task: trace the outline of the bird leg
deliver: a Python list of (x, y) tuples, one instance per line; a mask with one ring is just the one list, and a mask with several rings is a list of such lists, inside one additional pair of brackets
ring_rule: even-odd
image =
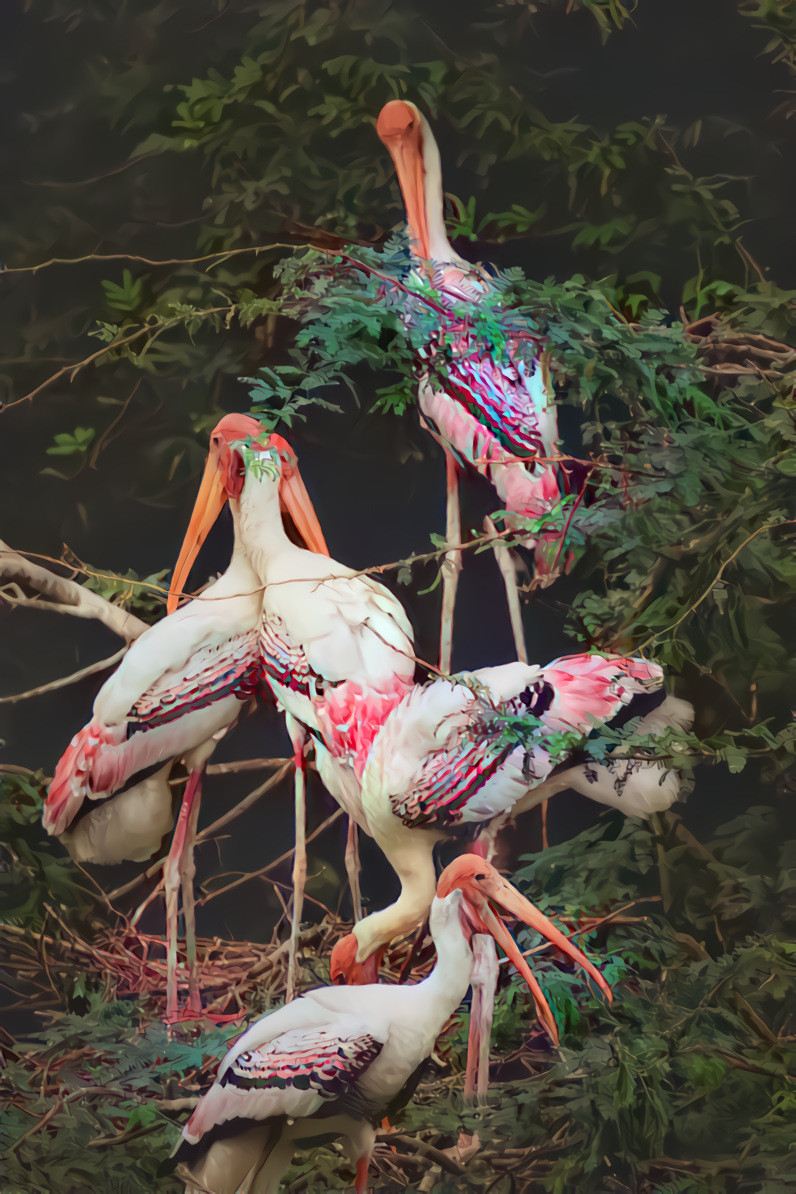
[[(496, 944), (491, 936), (477, 934), (472, 939), (474, 963), (471, 979), (471, 1000), (467, 1058), (464, 1086), (464, 1100), (471, 1103), (475, 1097), (479, 1104), (485, 1103), (489, 1080), (490, 1049), (495, 997), (499, 972)], [(469, 1159), (482, 1147), (477, 1133), (471, 1134), (461, 1131), (455, 1149), (449, 1152), (461, 1163)]]
[[(449, 674), (451, 661), (454, 606), (459, 574), (462, 566), (462, 555), (460, 550), (447, 550), (442, 566), (443, 597), (441, 623), (439, 667), (442, 674)], [(447, 494), (446, 541), (448, 545), (461, 543), (461, 528), (458, 489), (458, 469), (454, 458), (446, 451), (446, 482)]]
[(188, 989), (187, 1010), (189, 1015), (200, 1016), (202, 1011), (202, 1004), (198, 977), (195, 919), (195, 899), (194, 882), (196, 870), (194, 855), (195, 840), (200, 806), (200, 799), (196, 798), (191, 809), (183, 851), (180, 860), (180, 877), (185, 935), (186, 960), (188, 967)]
[(189, 829), (194, 801), (198, 804), (201, 797), (201, 768), (190, 773), (183, 797), (175, 831), (164, 866), (164, 882), (166, 902), (167, 982), (166, 1021), (170, 1023), (178, 1019), (177, 949), (178, 929), (178, 900), (181, 878), (181, 861)]
[(510, 619), (518, 660), (523, 663), (528, 663), (522, 619), (516, 570), (510, 550), (502, 539), (498, 537), (498, 533), (494, 524), (490, 518), (486, 517), (483, 524), (488, 536), (493, 540), (492, 545), (496, 560), (504, 580)]
[(368, 1188), (368, 1174), (370, 1157), (366, 1155), (361, 1157), (357, 1160), (356, 1169), (355, 1190), (357, 1194), (367, 1194)]
[(489, 1081), (491, 1035), (498, 978), (498, 962), (496, 945), (493, 937), (476, 937), (476, 964), (473, 979), (475, 985), (473, 994), (478, 996), (480, 1005), (476, 1022), (479, 1035), (477, 1042), (477, 1067), (476, 1096), (479, 1103), (485, 1102)]
[[(471, 979), (471, 1002), (467, 1057), (464, 1087), (464, 1099), (469, 1102), (475, 1095), (479, 1104), (485, 1101), (489, 1080), (490, 1045), (496, 993), (499, 973), (496, 945), (492, 936), (476, 934), (472, 941), (474, 961)], [(471, 847), (471, 852), (491, 861), (496, 849), (498, 832), (509, 818), (501, 817), (489, 823)], [(461, 1132), (456, 1147), (457, 1156), (460, 1161), (467, 1159), (481, 1148), (478, 1136)]]
[(306, 733), (303, 726), (288, 714), (286, 720), (294, 751), (295, 848), (292, 877), (293, 891), (291, 930), (289, 946), (286, 992), (285, 1001), (289, 1002), (296, 996), (299, 980), (297, 953), (307, 869), (306, 836), (306, 782), (304, 752)]
[(359, 880), (360, 866), (358, 844), (358, 829), (357, 824), (353, 817), (348, 818), (348, 830), (345, 854), (345, 863), (351, 895), (353, 908), (353, 918), (355, 923), (362, 919), (362, 908), (360, 884)]

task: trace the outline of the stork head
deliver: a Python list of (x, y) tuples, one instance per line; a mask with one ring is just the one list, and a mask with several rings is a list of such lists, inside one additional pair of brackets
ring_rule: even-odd
[(361, 946), (353, 932), (338, 940), (333, 948), (330, 961), (330, 976), (333, 984), (364, 985), (378, 982), (380, 966), (385, 952), (385, 946), (379, 947), (361, 962), (356, 959)]
[(393, 159), (404, 200), (413, 250), (424, 260), (432, 259), (432, 238), (429, 224), (428, 199), (428, 149), (436, 154), (436, 147), (427, 123), (417, 107), (408, 101), (394, 100), (383, 106), (377, 121), (377, 132)]
[(462, 930), (470, 942), (475, 934), (488, 934), (498, 943), (529, 986), (540, 1019), (554, 1043), (558, 1043), (558, 1031), (549, 1005), (526, 960), (517, 946), (494, 906), (534, 929), (589, 973), (610, 1001), (613, 997), (610, 988), (600, 973), (580, 950), (486, 860), (473, 854), (467, 854), (455, 859), (442, 873), (437, 884), (437, 896), (443, 899), (457, 889), (463, 894), (459, 912)]
[(190, 521), (173, 575), (167, 603), (167, 612), (171, 613), (176, 608), (194, 561), (206, 537), (227, 501), (234, 502), (240, 499), (248, 469), (257, 468), (259, 476), (271, 480), (278, 490), (281, 510), (289, 515), (308, 549), (324, 556), (329, 554), (321, 528), (297, 467), (295, 454), (282, 436), (269, 433), (257, 419), (244, 414), (230, 414), (223, 417), (212, 432), (206, 465)]

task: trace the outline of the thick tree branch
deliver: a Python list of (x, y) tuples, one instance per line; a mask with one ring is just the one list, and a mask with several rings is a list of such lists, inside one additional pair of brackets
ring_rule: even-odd
[(11, 597), (12, 603), (18, 603), (100, 621), (129, 644), (148, 627), (141, 619), (72, 580), (60, 576), (32, 562), (0, 540), (0, 598), (5, 586), (13, 584), (32, 591), (48, 601), (29, 600)]

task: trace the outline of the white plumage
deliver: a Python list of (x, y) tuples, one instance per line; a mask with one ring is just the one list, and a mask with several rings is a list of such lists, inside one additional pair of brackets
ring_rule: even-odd
[[(213, 1194), (270, 1194), (277, 1190), (298, 1141), (303, 1147), (319, 1136), (340, 1135), (357, 1172), (356, 1191), (366, 1191), (368, 1165), (376, 1135), (374, 1126), (390, 1109), (406, 1101), (445, 1024), (460, 1003), (473, 977), (484, 933), (499, 942), (530, 988), (538, 1013), (554, 1040), (558, 1038), (552, 1012), (532, 972), (492, 906), (493, 902), (538, 931), (593, 976), (610, 1000), (611, 992), (598, 970), (550, 921), (482, 859), (458, 859), (442, 874), (430, 914), (430, 928), (438, 959), (430, 976), (416, 986), (321, 987), (256, 1022), (233, 1046), (219, 1068), (216, 1079), (183, 1129), (181, 1174), (189, 1191), (205, 1190)], [(186, 1145), (204, 1146), (192, 1152)]]
[[(452, 681), (441, 679), (414, 689), (387, 719), (372, 746), (362, 782), (362, 805), (372, 833), (402, 882), (397, 902), (363, 919), (353, 929), (359, 944), (357, 963), (363, 963), (381, 947), (420, 926), (434, 893), (433, 844), (467, 826), (491, 836), (503, 819), (518, 815), (558, 792), (571, 789), (632, 816), (644, 816), (669, 806), (679, 794), (679, 775), (654, 760), (621, 757), (621, 748), (604, 762), (588, 761), (588, 735), (597, 727), (634, 714), (639, 718), (638, 732), (656, 734), (673, 725), (690, 726), (694, 709), (686, 702), (665, 695), (662, 670), (655, 664), (616, 656), (584, 655), (564, 657), (544, 667), (514, 663), (463, 674)], [(529, 727), (515, 746), (505, 718), (523, 717)]]

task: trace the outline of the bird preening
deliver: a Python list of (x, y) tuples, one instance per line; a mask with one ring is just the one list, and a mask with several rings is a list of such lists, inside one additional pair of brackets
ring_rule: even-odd
[[(530, 926), (584, 968), (611, 1001), (611, 989), (590, 961), (484, 859), (468, 855), (452, 862), (440, 876), (428, 923), (438, 958), (426, 979), (410, 987), (381, 984), (317, 988), (254, 1023), (238, 1040), (221, 1063), (214, 1082), (184, 1127), (179, 1173), (189, 1191), (213, 1190), (215, 1194), (265, 1194), (276, 1189), (299, 1141), (304, 1148), (316, 1137), (340, 1136), (356, 1171), (356, 1194), (365, 1194), (369, 1164), (381, 1118), (395, 1113), (411, 1096), (418, 1077), (447, 1021), (460, 1005), (472, 980), (475, 958), (474, 943), (485, 935), (501, 946), (529, 987), (536, 1011), (552, 1040), (558, 1042), (556, 1024), (544, 993), (502, 920), (500, 910)], [(219, 1135), (225, 1125), (236, 1130)]]
[[(261, 700), (273, 702), (285, 720), (293, 751), (295, 842), (285, 1003), (248, 1027), (229, 1052), (183, 1129), (177, 1169), (188, 1190), (227, 1194), (276, 1191), (295, 1150), (329, 1136), (342, 1139), (363, 1194), (378, 1123), (409, 1099), (444, 1027), (472, 988), (465, 1096), (483, 1095), (488, 1087), (491, 1025), (501, 948), (527, 987), (551, 1046), (560, 1038), (554, 1009), (503, 920), (507, 915), (534, 929), (565, 958), (581, 967), (609, 1003), (613, 993), (593, 961), (494, 868), (498, 834), (522, 838), (522, 813), (573, 789), (599, 805), (641, 818), (669, 807), (679, 794), (679, 775), (654, 756), (654, 738), (691, 722), (692, 706), (669, 692), (661, 666), (644, 658), (581, 650), (540, 665), (527, 662), (515, 548), (528, 552), (537, 585), (550, 585), (576, 561), (558, 514), (569, 487), (561, 462), (552, 374), (538, 328), (522, 336), (510, 322), (499, 348), (480, 337), (472, 315), (487, 299), (499, 316), (490, 275), (457, 255), (444, 230), (440, 157), (428, 123), (413, 104), (396, 99), (382, 109), (376, 129), (394, 162), (406, 210), (412, 257), (450, 318), (447, 333), (419, 349), (417, 406), (421, 423), (442, 447), (446, 464), (447, 521), (438, 666), (417, 659), (411, 622), (400, 601), (380, 582), (331, 557), (292, 444), (254, 416), (227, 413), (212, 432), (206, 466), (170, 586), (166, 616), (141, 635), (97, 695), (90, 721), (75, 736), (57, 765), (44, 810), (44, 824), (81, 863), (151, 859), (171, 833), (161, 880), (139, 911), (164, 891), (166, 918), (166, 1021), (202, 1018), (201, 974), (197, 965), (193, 857), (204, 769), (219, 741)], [(471, 467), (493, 484), (514, 548), (489, 518), (485, 525), (504, 579), (517, 661), (480, 667), (476, 643), (469, 670), (451, 674), (454, 608), (462, 545), (457, 476)], [(306, 876), (306, 770), (311, 754), (323, 785), (349, 818), (346, 866), (356, 923), (333, 946), (329, 985), (303, 991), (299, 942)], [(437, 954), (431, 973), (414, 984), (380, 982), (388, 948), (427, 924)], [(401, 886), (396, 901), (362, 916), (358, 833), (371, 836)], [(228, 504), (234, 537), (225, 573), (191, 597), (184, 595), (212, 524)], [(173, 807), (170, 775), (180, 761), (189, 772), (178, 810)], [(434, 851), (443, 838), (461, 852), (438, 876)], [(177, 967), (180, 898), (187, 965), (183, 981)], [(645, 736), (645, 746), (623, 749), (623, 732)]]

